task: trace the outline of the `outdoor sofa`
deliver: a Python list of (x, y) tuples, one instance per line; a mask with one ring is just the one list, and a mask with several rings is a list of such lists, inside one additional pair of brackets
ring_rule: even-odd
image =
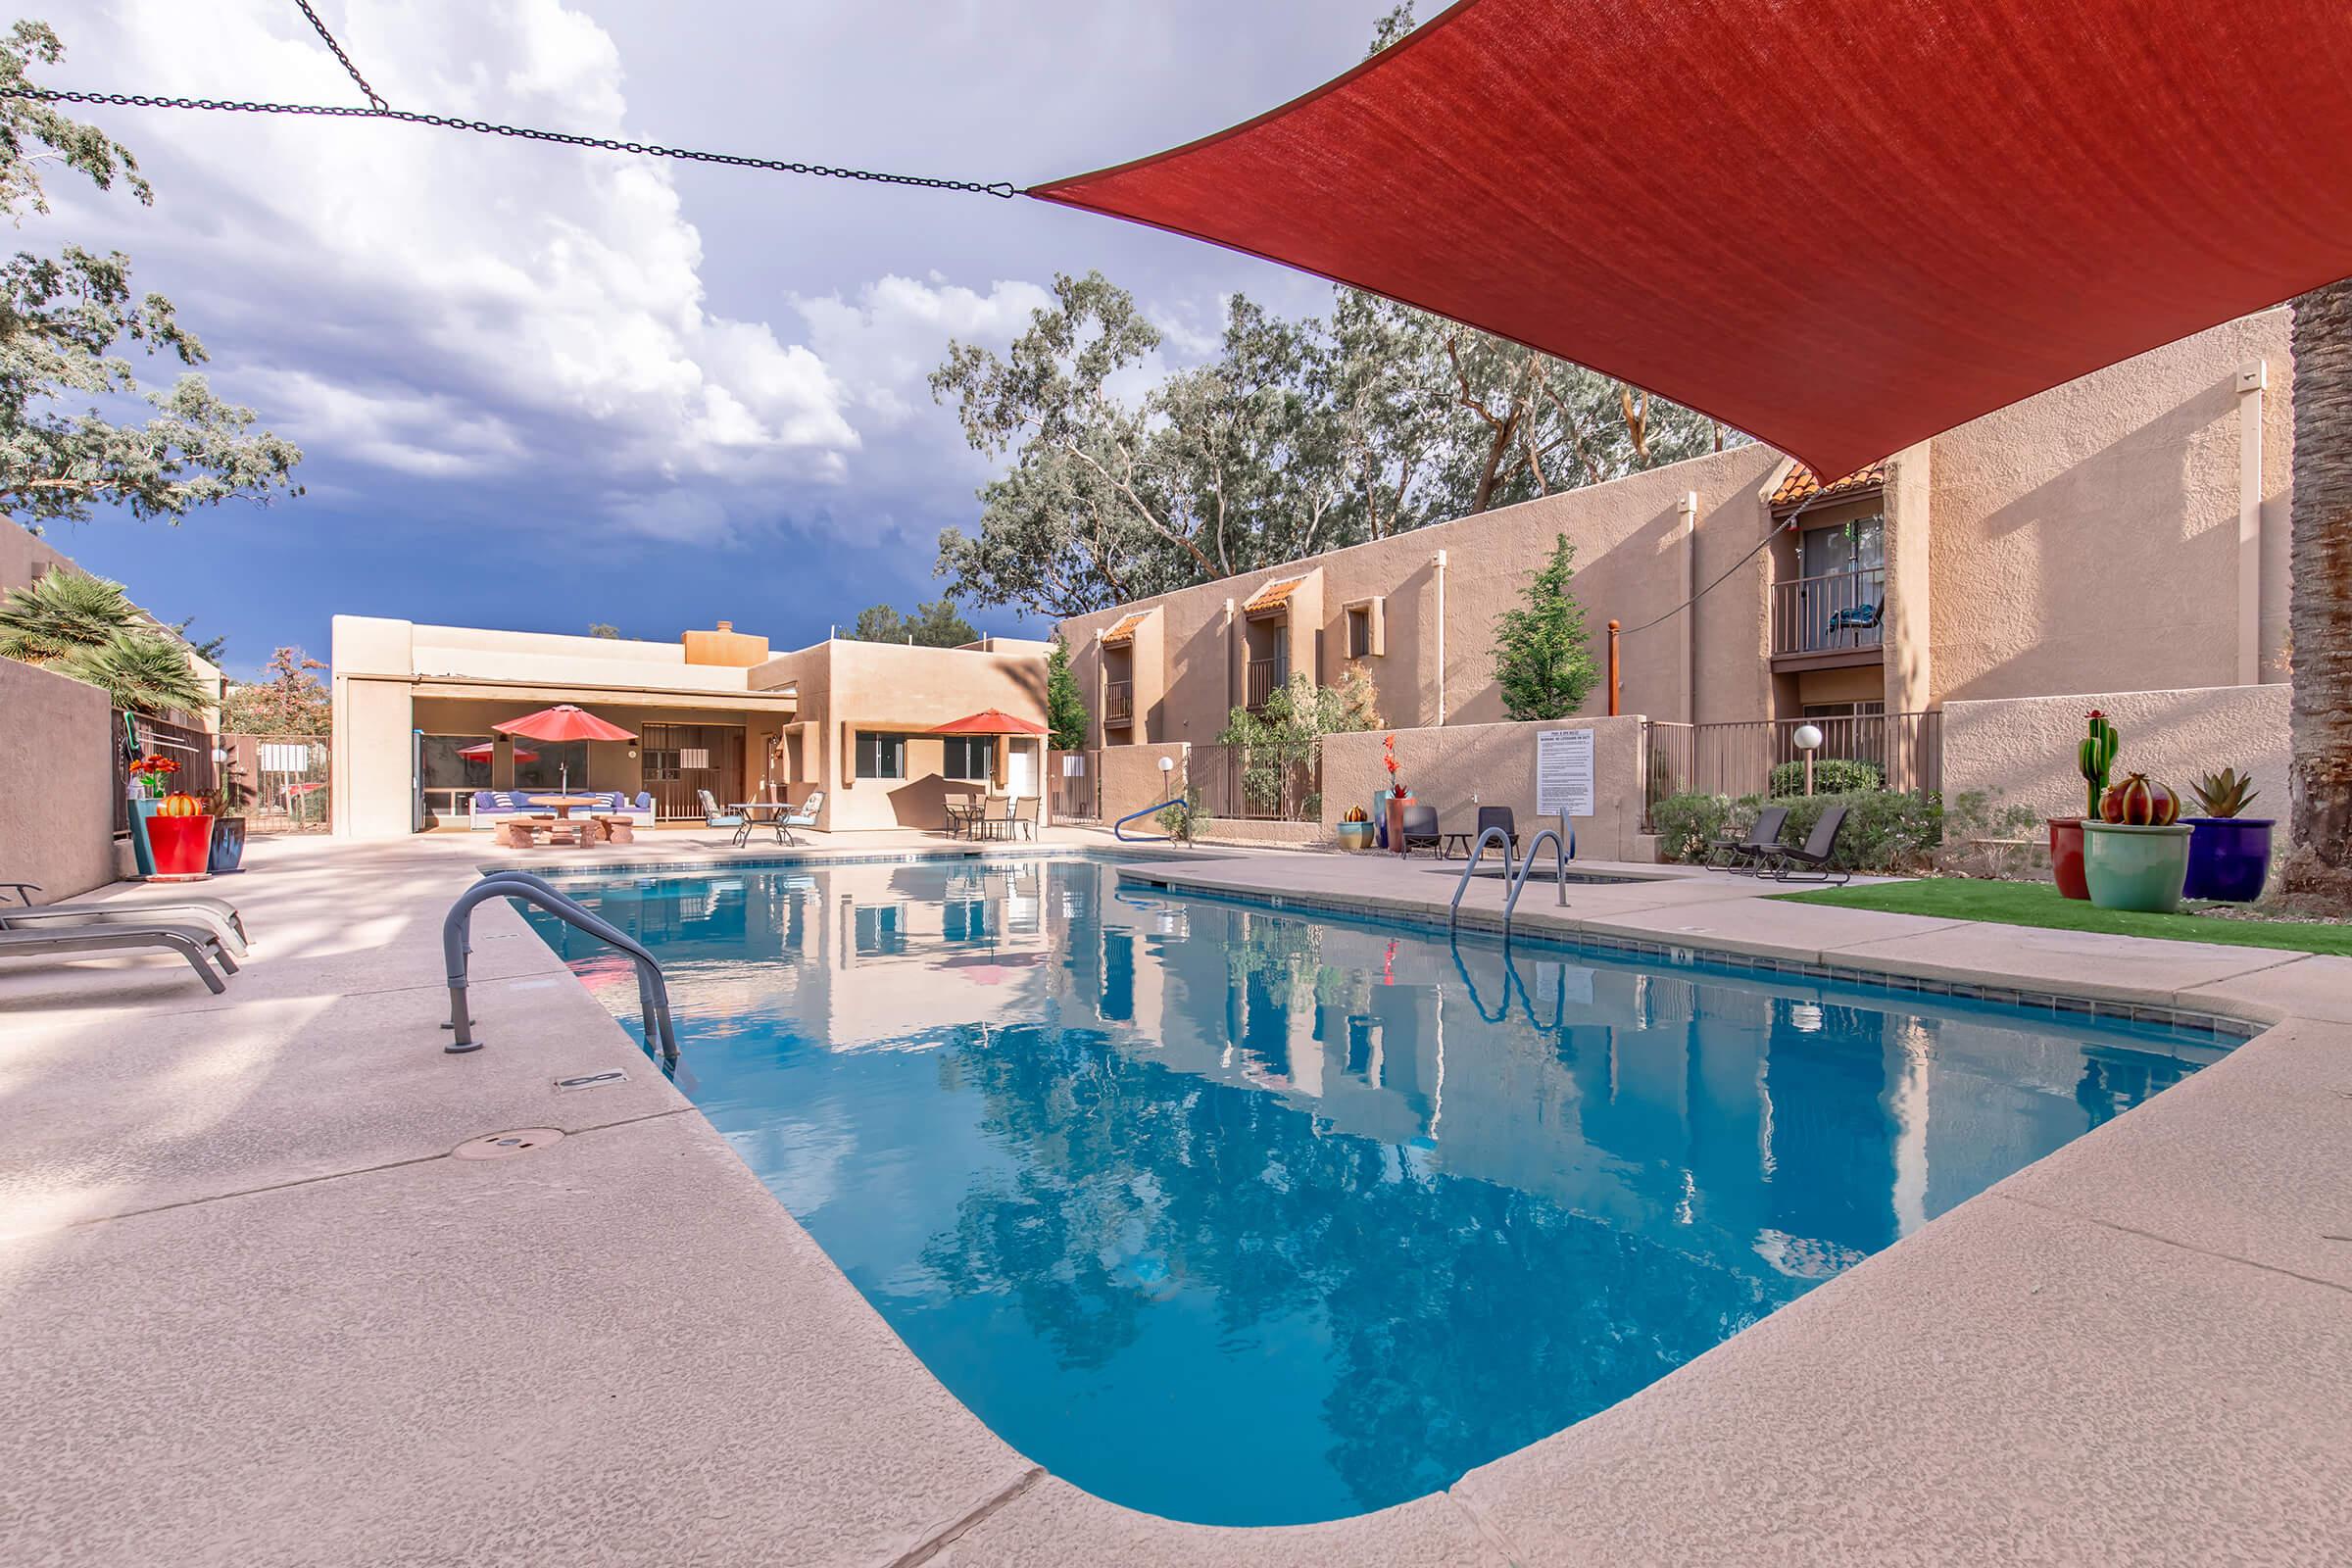
[[(474, 830), (494, 830), (503, 819), (554, 814), (552, 808), (530, 805), (529, 796), (559, 794), (554, 788), (536, 788), (516, 791), (478, 791), (473, 794), (468, 825)], [(573, 817), (611, 816), (628, 819), (633, 825), (652, 829), (657, 819), (651, 793), (640, 793), (632, 801), (622, 792), (574, 790), (572, 796), (592, 798), (597, 804), (570, 808)]]

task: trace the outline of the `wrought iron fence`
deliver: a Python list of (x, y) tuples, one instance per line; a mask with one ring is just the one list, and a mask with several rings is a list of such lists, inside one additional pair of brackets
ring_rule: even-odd
[(114, 715), (115, 735), (114, 821), (117, 834), (128, 833), (130, 822), (130, 803), (136, 792), (129, 769), (130, 761), (143, 755), (162, 756), (179, 764), (166, 779), (167, 791), (207, 797), (216, 790), (220, 776), (215, 755), (217, 740), (209, 731), (145, 715), (117, 710)]
[(1191, 785), (1200, 793), (1202, 808), (1210, 816), (1261, 820), (1314, 820), (1320, 816), (1320, 754), (1286, 765), (1260, 757), (1253, 760), (1249, 747), (1210, 743), (1191, 746), (1189, 766)]
[(320, 736), (230, 734), (221, 737), (221, 747), (227, 755), (231, 786), (252, 833), (324, 832), (330, 829), (330, 753), (327, 738)]
[(1941, 788), (1940, 712), (1923, 711), (1693, 725), (1652, 720), (1643, 726), (1644, 821), (1660, 801), (1677, 794), (1709, 793), (1736, 797), (1772, 792), (1774, 768), (1804, 760), (1792, 738), (1799, 727), (1808, 723), (1823, 731), (1823, 744), (1814, 755), (1816, 763), (1842, 760), (1868, 763), (1877, 770), (1882, 788), (1909, 792)]
[(1771, 653), (1778, 656), (1878, 647), (1882, 645), (1885, 603), (1885, 568), (1875, 567), (1775, 582), (1772, 589)]
[(1048, 757), (1048, 785), (1050, 811), (1054, 821), (1077, 822), (1097, 822), (1101, 821), (1100, 748), (1075, 751), (1054, 751)]

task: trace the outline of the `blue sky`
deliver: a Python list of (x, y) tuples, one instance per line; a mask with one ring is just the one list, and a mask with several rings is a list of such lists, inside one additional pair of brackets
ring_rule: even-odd
[[(249, 673), (281, 642), (323, 656), (336, 612), (572, 633), (600, 620), (656, 639), (722, 617), (795, 647), (872, 603), (929, 599), (938, 529), (971, 522), (986, 467), (922, 383), (953, 336), (1003, 347), (1055, 273), (1097, 268), (1133, 290), (1169, 334), (1168, 364), (1206, 352), (1226, 295), (1240, 289), (1290, 312), (1323, 309), (1324, 285), (1210, 247), (1040, 204), (688, 167), (397, 125), (106, 108), (89, 116), (134, 150), (158, 190), (153, 209), (52, 179), (57, 214), (25, 222), (18, 243), (46, 251), (70, 242), (129, 252), (140, 286), (168, 293), (210, 349), (214, 383), (305, 449), (302, 499), (201, 511), (176, 529), (114, 516), (52, 531), (52, 541), (163, 615), (228, 635), (231, 671)], [(317, 8), (394, 106), (668, 143), (911, 172), (1027, 183), (1134, 157), (1248, 118), (1359, 60), (1383, 0), (938, 3), (643, 5), (636, 0), (323, 0)], [(71, 51), (53, 85), (147, 93), (344, 103), (356, 93), (288, 0), (79, 0), (50, 15)], [(966, 609), (983, 630), (1022, 630), (1008, 611)]]

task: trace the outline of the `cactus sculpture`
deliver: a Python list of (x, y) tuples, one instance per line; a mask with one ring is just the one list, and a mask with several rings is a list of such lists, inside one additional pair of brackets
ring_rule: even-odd
[(2100, 817), (2102, 802), (2107, 792), (2109, 776), (2120, 747), (2120, 733), (2100, 710), (2094, 710), (2087, 714), (2087, 733), (2078, 750), (2078, 769), (2087, 784), (2086, 817), (2094, 819)]
[(2107, 823), (2131, 826), (2170, 826), (2177, 822), (2180, 812), (2180, 799), (2168, 785), (2148, 779), (2144, 774), (2133, 772), (2108, 790), (2102, 802), (2101, 816)]

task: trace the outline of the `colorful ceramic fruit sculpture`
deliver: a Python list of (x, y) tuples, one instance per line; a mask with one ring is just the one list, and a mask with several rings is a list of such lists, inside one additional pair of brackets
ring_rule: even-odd
[(175, 792), (164, 797), (157, 814), (169, 817), (191, 817), (206, 813), (204, 804), (191, 794)]
[(2108, 778), (2120, 747), (2120, 732), (2100, 710), (2094, 710), (2087, 714), (2087, 734), (2077, 750), (2079, 770), (2086, 782), (2086, 816), (2097, 818), (2101, 813), (2103, 801), (2108, 791)]
[(1366, 823), (1370, 820), (1369, 814), (1363, 807), (1349, 807), (1341, 820), (1350, 824)]
[(2169, 787), (2135, 771), (2108, 789), (2099, 804), (2099, 816), (2107, 823), (2130, 826), (2169, 826), (2176, 822), (2180, 814), (2180, 800)]

